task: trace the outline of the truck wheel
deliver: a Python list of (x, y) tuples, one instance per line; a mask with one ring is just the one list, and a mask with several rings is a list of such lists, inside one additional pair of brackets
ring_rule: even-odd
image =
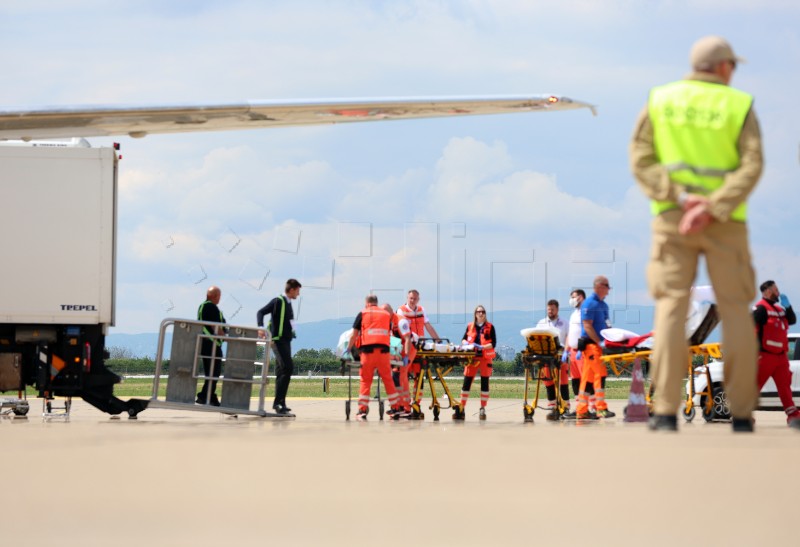
[(28, 414), (29, 409), (29, 405), (27, 401), (23, 401), (14, 406), (13, 413), (18, 416), (24, 416)]

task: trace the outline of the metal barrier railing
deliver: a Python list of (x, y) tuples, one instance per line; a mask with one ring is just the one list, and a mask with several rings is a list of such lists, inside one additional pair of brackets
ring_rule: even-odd
[[(167, 318), (161, 322), (155, 365), (154, 383), (149, 407), (154, 407), (253, 415), (264, 417), (285, 417), (265, 410), (266, 386), (268, 382), (271, 342), (270, 338), (264, 339), (258, 337), (258, 329), (253, 327), (214, 323), (180, 318)], [(212, 399), (210, 390), (204, 403), (196, 403), (195, 398), (199, 381), (216, 382), (221, 388), (220, 406), (209, 404)], [(166, 380), (161, 377), (164, 372), (164, 353), (167, 332), (172, 327), (172, 340)], [(203, 358), (219, 361), (219, 376), (207, 375), (202, 368)], [(212, 355), (203, 355), (201, 349), (203, 340), (214, 341)], [(251, 409), (252, 390), (258, 385), (257, 409)], [(158, 395), (163, 382), (166, 386), (164, 399)], [(226, 351), (217, 355), (217, 351), (224, 342)], [(263, 346), (263, 356), (258, 355), (260, 346)], [(206, 333), (204, 327), (208, 327), (213, 334)], [(225, 329), (218, 334), (220, 328)]]

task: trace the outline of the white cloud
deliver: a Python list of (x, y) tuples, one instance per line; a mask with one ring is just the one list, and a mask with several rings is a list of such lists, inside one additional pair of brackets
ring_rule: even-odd
[[(534, 265), (510, 265), (497, 274), (512, 285), (493, 294), (497, 306), (514, 307), (516, 291), (523, 300), (552, 286), (558, 291), (603, 270), (625, 286), (629, 301), (647, 299), (642, 275), (650, 240), (648, 205), (628, 173), (626, 149), (631, 127), (650, 86), (683, 76), (690, 42), (708, 32), (724, 33), (750, 62), (738, 70), (734, 83), (755, 93), (766, 148), (767, 171), (751, 202), (751, 235), (760, 272), (780, 263), (773, 276), (790, 292), (795, 262), (793, 235), (800, 228), (790, 206), (797, 201), (797, 114), (792, 93), (799, 76), (785, 69), (800, 60), (796, 2), (780, 0), (756, 3), (740, 0), (697, 3), (569, 0), (562, 2), (475, 0), (464, 2), (397, 1), (332, 4), (325, 2), (116, 2), (78, 0), (68, 3), (4, 1), (0, 66), (4, 75), (0, 104), (177, 103), (296, 97), (336, 97), (554, 92), (599, 104), (599, 119), (582, 112), (198, 135), (153, 136), (139, 141), (123, 138), (119, 215), (119, 323), (132, 331), (153, 329), (163, 315), (163, 302), (171, 299), (182, 313), (193, 314), (204, 289), (187, 280), (186, 271), (201, 264), (210, 278), (243, 305), (242, 317), (251, 317), (267, 295), (278, 292), (286, 278), (307, 272), (322, 286), (328, 261), (334, 263), (334, 288), (303, 291), (303, 321), (351, 312), (350, 296), (371, 285), (387, 289), (417, 285), (429, 306), (458, 307), (465, 292), (469, 301), (488, 298), (489, 258), (499, 248), (517, 257), (534, 250)], [(373, 259), (337, 257), (339, 222), (371, 224)], [(426, 227), (413, 231), (413, 222), (438, 224), (438, 247), (407, 245), (410, 232), (426, 238)], [(576, 265), (570, 258), (611, 249), (616, 261)], [(276, 236), (300, 233), (297, 254), (274, 248)], [(453, 237), (452, 223), (465, 224), (467, 237)], [(235, 245), (220, 245), (231, 233), (242, 239)], [(257, 291), (263, 270), (270, 273)], [(427, 264), (435, 251), (439, 263)]]

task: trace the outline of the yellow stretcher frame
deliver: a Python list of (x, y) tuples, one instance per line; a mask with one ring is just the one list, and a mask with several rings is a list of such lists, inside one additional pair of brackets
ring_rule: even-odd
[[(616, 377), (627, 374), (632, 376), (633, 367), (637, 359), (649, 363), (652, 350), (640, 350), (625, 353), (607, 354), (601, 356), (601, 362), (605, 363)], [(653, 406), (652, 401), (655, 387), (651, 378), (649, 384), (645, 392), (645, 399), (649, 414), (653, 415)], [(627, 416), (627, 404), (623, 410), (623, 416)], [(650, 375), (646, 374), (644, 377), (646, 383)], [(688, 361), (691, 365), (691, 356)]]
[[(556, 408), (548, 415), (547, 420), (560, 420), (567, 411), (567, 406), (561, 395), (560, 385), (561, 361), (563, 349), (558, 342), (558, 335), (545, 333), (531, 333), (526, 338), (527, 347), (520, 353), (525, 373), (525, 381), (523, 407), (524, 422), (533, 422), (533, 416), (538, 405), (540, 387), (543, 380), (550, 379), (554, 382), (556, 397)], [(532, 405), (528, 403), (529, 389), (529, 383), (536, 379), (535, 397)]]
[[(422, 349), (423, 341), (431, 339), (420, 339), (414, 362), (420, 365), (420, 372), (416, 375), (412, 400), (412, 420), (423, 420), (425, 416), (421, 409), (421, 400), (426, 378), (431, 392), (432, 401), (428, 408), (433, 412), (434, 421), (439, 421), (440, 410), (454, 409), (454, 418), (463, 417), (463, 410), (460, 404), (460, 400), (453, 397), (445, 378), (456, 366), (470, 366), (477, 356), (477, 352), (443, 352)], [(449, 400), (449, 405), (443, 408), (439, 402), (435, 384), (437, 379)], [(432, 366), (435, 373), (435, 378), (431, 372)]]
[[(722, 358), (721, 344), (717, 343), (709, 343), (690, 347), (689, 368), (689, 391), (685, 405), (682, 411), (682, 415), (687, 422), (691, 422), (696, 415), (696, 411), (693, 400), (695, 395), (706, 396), (706, 399), (702, 409), (702, 415), (706, 422), (714, 421), (716, 415), (715, 408), (715, 400), (709, 368), (709, 362), (711, 358), (718, 359)], [(694, 390), (694, 373), (693, 358), (696, 354), (703, 357), (703, 366), (705, 367), (706, 385), (705, 390), (697, 393)]]
[[(694, 395), (706, 395), (706, 402), (702, 411), (705, 421), (712, 421), (714, 414), (714, 406), (713, 393), (708, 365), (710, 358), (722, 358), (721, 343), (707, 343), (688, 347), (688, 369), (690, 388), (682, 413), (685, 420), (690, 421), (694, 418), (696, 411), (693, 401)], [(649, 362), (653, 350), (641, 350), (625, 353), (601, 355), (601, 361), (605, 363), (617, 377), (625, 373), (631, 374), (633, 366), (637, 359), (642, 359)], [(707, 379), (707, 386), (705, 391), (698, 393), (694, 393), (694, 373), (693, 358), (697, 355), (703, 356)], [(646, 402), (650, 413), (652, 416), (652, 400), (655, 387), (651, 380), (649, 387), (646, 391)]]

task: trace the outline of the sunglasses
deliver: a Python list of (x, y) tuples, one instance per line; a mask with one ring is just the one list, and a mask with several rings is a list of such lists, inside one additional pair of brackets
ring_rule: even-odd
[(475, 314), (484, 314), (486, 313), (485, 310), (476, 310)]

